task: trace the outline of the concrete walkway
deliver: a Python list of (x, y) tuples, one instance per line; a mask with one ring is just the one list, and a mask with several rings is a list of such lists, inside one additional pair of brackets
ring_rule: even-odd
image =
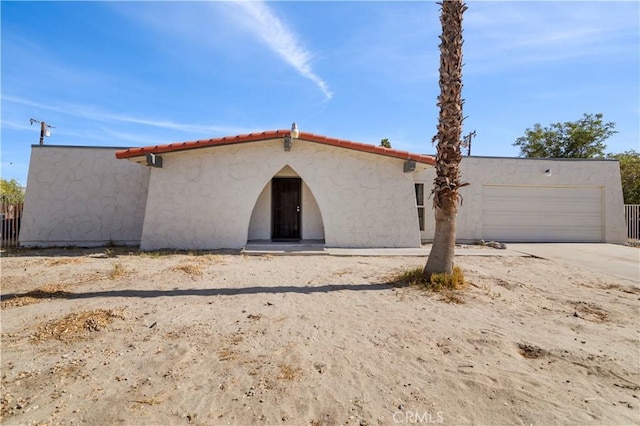
[[(640, 283), (640, 248), (619, 245), (599, 243), (507, 243), (507, 249), (495, 249), (488, 247), (469, 245), (462, 245), (456, 246), (455, 256), (532, 256), (569, 264), (616, 277), (625, 279)], [(427, 244), (420, 248), (327, 248), (321, 243), (304, 244), (288, 243), (272, 243), (256, 244), (250, 243), (243, 249), (243, 253), (250, 255), (320, 255), (343, 256), (422, 256), (427, 257), (431, 249), (431, 245)]]
[[(326, 248), (327, 253), (334, 256), (422, 256), (427, 257), (431, 249), (431, 245), (425, 245), (421, 248), (377, 248), (373, 249), (345, 248)], [(456, 246), (455, 253), (456, 256), (517, 256), (522, 257), (527, 255), (518, 251), (507, 249), (495, 249), (488, 247), (459, 245), (461, 246)]]
[[(314, 244), (280, 243), (248, 243), (242, 252), (248, 255), (321, 255), (346, 256), (428, 256), (431, 249), (431, 244), (426, 244), (419, 248), (334, 248), (326, 247), (321, 243)], [(518, 251), (507, 249), (503, 250), (470, 245), (460, 245), (456, 247), (455, 255), (460, 256), (464, 255), (475, 256), (528, 256)]]

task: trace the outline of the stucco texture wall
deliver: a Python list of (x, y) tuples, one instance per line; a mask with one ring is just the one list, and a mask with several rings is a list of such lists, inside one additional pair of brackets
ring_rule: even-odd
[(248, 239), (252, 214), (257, 202), (262, 217), (253, 221), (252, 236), (263, 235), (267, 209), (264, 192), (271, 179), (287, 165), (304, 181), (303, 191), (308, 190), (316, 201), (319, 212), (314, 231), (309, 233), (307, 238), (317, 234), (319, 217), (324, 227), (325, 245), (332, 247), (420, 247), (420, 239), (412, 173), (403, 173), (403, 160), (295, 139), (291, 151), (284, 151), (281, 139), (271, 140), (177, 152), (163, 155), (163, 168), (152, 169), (141, 243), (141, 248), (147, 250), (165, 248), (198, 249), (243, 248)]
[[(459, 207), (457, 222), (457, 239), (462, 242), (476, 241), (484, 238), (482, 219), (483, 201), (483, 185), (504, 185), (530, 187), (559, 187), (578, 188), (597, 187), (602, 189), (603, 242), (624, 244), (626, 240), (622, 193), (620, 180), (619, 163), (615, 161), (593, 160), (541, 159), (478, 157), (463, 157), (461, 165), (462, 180), (471, 184), (461, 189), (460, 193), (464, 201)], [(423, 240), (433, 240), (434, 218), (430, 200), (425, 201), (427, 209), (425, 213), (427, 228), (421, 235)], [(430, 192), (435, 174), (434, 169), (429, 169), (415, 174), (416, 182), (425, 182), (425, 193)], [(547, 169), (551, 170), (551, 176), (544, 174)]]
[(32, 147), (25, 198), (25, 204), (19, 239), (20, 245), (25, 247), (74, 246), (88, 247), (109, 244), (138, 245), (141, 237), (149, 174), (148, 168), (129, 162), (114, 159), (117, 148), (79, 147), (68, 147), (45, 145), (37, 145)]

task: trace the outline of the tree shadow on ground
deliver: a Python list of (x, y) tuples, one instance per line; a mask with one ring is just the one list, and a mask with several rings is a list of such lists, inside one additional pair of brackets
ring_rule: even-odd
[(22, 248), (1, 249), (0, 254), (1, 257), (80, 257), (87, 256), (95, 258), (114, 258), (120, 256), (136, 256), (157, 257), (175, 255), (202, 256), (203, 255), (239, 255), (243, 252), (237, 249), (197, 250), (177, 250), (169, 249), (163, 250), (145, 251), (141, 250), (136, 246), (101, 246), (93, 248), (71, 247)]
[(144, 290), (130, 289), (83, 292), (54, 291), (36, 290), (24, 293), (13, 293), (0, 296), (2, 301), (23, 297), (28, 297), (36, 299), (66, 299), (70, 300), (79, 299), (124, 297), (125, 298), (146, 298), (192, 296), (206, 297), (211, 296), (232, 296), (258, 294), (281, 294), (285, 293), (306, 294), (325, 293), (343, 291), (382, 291), (405, 286), (406, 282), (392, 281), (387, 283), (359, 284), (332, 284), (316, 286), (258, 286), (231, 288), (182, 289), (164, 290)]

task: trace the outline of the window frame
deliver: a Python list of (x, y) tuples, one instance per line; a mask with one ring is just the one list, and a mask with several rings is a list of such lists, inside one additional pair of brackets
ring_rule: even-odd
[(418, 219), (419, 228), (420, 232), (425, 231), (425, 207), (424, 200), (425, 202), (424, 189), (424, 183), (420, 182), (414, 182), (414, 187), (416, 199), (416, 203)]

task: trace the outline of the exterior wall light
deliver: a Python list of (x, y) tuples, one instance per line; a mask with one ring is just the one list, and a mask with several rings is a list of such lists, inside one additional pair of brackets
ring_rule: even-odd
[(296, 139), (300, 137), (299, 136), (300, 133), (296, 123), (294, 122), (293, 122), (291, 130), (291, 137), (292, 139)]
[(552, 176), (552, 170), (550, 169), (546, 169), (544, 172), (545, 176), (549, 177)]

